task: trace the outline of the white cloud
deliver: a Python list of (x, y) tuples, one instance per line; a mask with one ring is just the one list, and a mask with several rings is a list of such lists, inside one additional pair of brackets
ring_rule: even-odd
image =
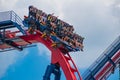
[[(119, 34), (120, 36), (119, 28), (120, 30), (120, 23), (118, 19), (120, 17), (116, 17), (112, 15), (113, 13), (113, 8), (110, 7), (114, 4), (114, 1), (104, 0), (88, 0), (90, 1), (83, 0), (85, 1), (81, 0), (83, 1), (79, 1), (79, 3), (76, 1), (74, 1), (70, 4), (71, 3), (67, 4), (68, 5), (64, 7), (64, 13), (66, 21), (68, 21), (74, 24), (75, 26), (76, 32), (84, 36), (85, 37), (85, 41), (84, 42), (85, 48), (84, 52), (78, 52), (79, 54), (72, 53), (71, 55), (75, 61), (75, 62), (79, 68), (86, 68), (92, 64), (97, 58), (112, 42)], [(73, 5), (71, 8), (71, 4)], [(117, 14), (119, 14), (118, 11)]]
[(1, 79), (4, 75), (5, 76), (6, 71), (8, 70), (10, 66), (14, 65), (17, 61), (22, 59), (29, 53), (28, 50), (24, 50), (20, 52), (15, 50), (11, 50), (13, 51), (1, 52), (0, 53), (0, 65), (1, 63), (0, 70), (0, 77)]
[(0, 11), (12, 10), (17, 1), (18, 0), (12, 0), (12, 3), (11, 0), (0, 0)]
[[(49, 0), (29, 0), (31, 1), (25, 0), (18, 0), (20, 1), (14, 0), (12, 2), (10, 6), (9, 4), (10, 0), (6, 1), (7, 0), (0, 0), (0, 9), (1, 11), (6, 10), (10, 10), (12, 9), (16, 11), (20, 17), (23, 17), (23, 15), (28, 13), (28, 7), (29, 5), (33, 5), (42, 10), (48, 13), (55, 13), (56, 16), (59, 16), (59, 18), (64, 20), (69, 23), (74, 25), (76, 32), (80, 34), (84, 37), (85, 37), (85, 48), (84, 52), (80, 52), (80, 54), (76, 54), (72, 53), (72, 56), (79, 68), (87, 68), (109, 45), (120, 33), (119, 31), (120, 29), (120, 20), (119, 22), (120, 14), (120, 7), (119, 9), (120, 1), (118, 0), (78, 0), (53, 0), (52, 2)], [(38, 48), (40, 52), (42, 50), (41, 54), (42, 53), (48, 53), (48, 54), (45, 54), (49, 56), (48, 49), (47, 51), (44, 46), (40, 44), (38, 44)], [(10, 64), (12, 63), (7, 63)]]
[[(60, 19), (64, 18), (63, 7), (64, 7), (63, 2), (62, 0), (60, 1), (53, 0), (53, 4), (55, 8), (56, 8), (56, 12), (58, 13), (59, 18), (62, 18)], [(55, 7), (55, 6), (56, 6), (57, 7)]]
[(6, 53), (8, 52), (4, 53), (6, 52), (2, 53), (0, 53), (0, 65), (1, 63), (0, 70), (0, 78), (3, 76), (11, 64), (12, 65), (14, 63), (15, 63), (17, 57), (18, 57), (15, 53), (11, 52)]
[(44, 44), (38, 43), (37, 46), (39, 56), (40, 55), (44, 55), (43, 54), (48, 56), (46, 57), (50, 57), (51, 56), (51, 52), (50, 51)]

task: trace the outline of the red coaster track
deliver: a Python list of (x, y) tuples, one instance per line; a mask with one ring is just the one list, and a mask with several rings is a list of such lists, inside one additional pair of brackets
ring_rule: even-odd
[[(65, 51), (66, 53), (61, 52), (62, 49), (65, 50), (62, 48), (56, 48), (51, 46), (55, 43), (54, 42), (49, 36), (47, 39), (45, 39), (41, 36), (43, 35), (40, 31), (36, 30), (35, 33), (36, 34), (30, 34), (26, 32), (28, 31), (25, 31), (22, 27), (16, 20), (17, 20), (19, 19), (15, 17), (15, 21), (11, 20), (11, 18), (8, 18), (8, 20), (0, 20), (0, 32), (1, 30), (0, 35), (0, 51), (3, 52), (1, 51), (6, 51), (12, 49), (24, 50), (23, 49), (24, 47), (28, 47), (27, 46), (32, 44), (33, 43), (38, 43), (38, 42), (42, 43), (50, 50), (52, 55), (51, 56), (51, 63), (54, 64), (58, 64), (62, 69), (65, 75), (67, 80), (82, 80), (82, 79), (78, 70), (75, 64), (70, 56), (68, 52)], [(10, 11), (9, 12), (5, 12), (3, 13), (9, 14), (13, 14), (17, 16), (14, 12)], [(17, 30), (15, 31), (9, 31), (13, 29), (12, 28), (18, 28), (14, 30)], [(20, 35), (16, 35), (20, 33), (21, 33), (23, 34)], [(73, 63), (72, 64), (72, 67), (71, 64), (69, 62)], [(5, 14), (0, 13), (3, 15)], [(77, 72), (77, 76), (76, 74)]]

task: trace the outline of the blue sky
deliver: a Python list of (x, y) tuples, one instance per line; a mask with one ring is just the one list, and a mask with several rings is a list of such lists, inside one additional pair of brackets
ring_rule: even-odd
[[(12, 3), (11, 0), (0, 0), (0, 11), (4, 11), (13, 10), (22, 18), (23, 18), (23, 16), (28, 14), (28, 7), (29, 5), (33, 5), (42, 10), (48, 13), (55, 13), (56, 16), (59, 16), (59, 18), (75, 26), (75, 32), (85, 37), (84, 46), (84, 52), (81, 52), (71, 53), (71, 55), (77, 66), (81, 74), (89, 67), (114, 40), (119, 35), (120, 35), (120, 8), (120, 1), (118, 0), (56, 0), (52, 0), (52, 2), (49, 0), (12, 0)], [(0, 64), (1, 62), (0, 69), (0, 80), (41, 80), (47, 65), (50, 63), (50, 51), (47, 49), (41, 44), (37, 44), (37, 46), (29, 49), (28, 48), (22, 51), (23, 52), (13, 51), (2, 53), (0, 53)], [(117, 80), (118, 74), (116, 69), (116, 74), (114, 74), (107, 80)], [(62, 80), (64, 80), (64, 75), (62, 75)]]

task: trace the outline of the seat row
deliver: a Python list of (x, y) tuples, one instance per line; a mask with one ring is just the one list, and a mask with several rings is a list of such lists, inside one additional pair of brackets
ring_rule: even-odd
[(67, 23), (62, 20), (61, 20), (57, 17), (53, 15), (55, 14), (47, 14), (41, 10), (40, 10), (33, 6), (29, 6), (29, 14), (28, 16), (29, 20), (28, 22), (29, 26), (29, 30), (27, 30), (31, 33), (36, 29), (38, 29), (42, 32), (48, 36), (52, 35), (50, 34), (54, 35), (53, 34), (57, 37), (63, 41), (69, 43), (67, 44), (74, 48), (79, 48), (81, 51), (83, 48), (83, 42), (84, 38), (74, 32), (74, 28), (73, 25), (71, 25)]

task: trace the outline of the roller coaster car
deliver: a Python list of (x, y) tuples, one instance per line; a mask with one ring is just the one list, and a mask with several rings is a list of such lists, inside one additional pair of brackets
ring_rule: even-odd
[[(38, 23), (35, 25), (37, 25), (37, 29), (39, 29), (39, 30), (42, 34), (42, 36), (40, 37), (47, 38), (45, 37), (50, 37), (52, 39), (53, 43), (54, 44), (50, 46), (60, 48), (60, 50), (62, 50), (66, 52), (70, 52), (83, 51), (83, 46), (80, 47), (82, 48), (74, 47), (68, 44), (68, 42), (64, 41), (58, 37), (56, 36), (54, 32), (51, 32), (47, 30), (48, 31), (44, 33), (43, 31), (45, 31), (47, 27), (46, 25), (42, 25), (35, 20), (34, 21), (34, 23)], [(25, 18), (23, 22), (24, 25), (30, 25), (29, 23), (31, 19), (33, 20), (32, 18), (26, 17)], [(27, 30), (30, 31), (32, 31), (32, 34), (35, 30), (36, 29), (33, 30), (32, 27), (30, 27), (28, 26), (29, 29)], [(35, 27), (34, 25), (33, 27)], [(54, 34), (53, 35), (53, 33), (54, 33)], [(32, 30), (31, 30), (31, 29), (32, 29)]]
[[(67, 43), (67, 42), (62, 40), (56, 36), (51, 35), (51, 39), (55, 42), (53, 43), (57, 43), (55, 44), (58, 45), (61, 51), (62, 50), (67, 52), (71, 52), (74, 51), (72, 52), (80, 51), (81, 50), (82, 52), (82, 49), (75, 47), (73, 47)], [(62, 46), (59, 46), (60, 45)]]
[(26, 16), (24, 16), (23, 24), (28, 27), (28, 33), (32, 34), (37, 30), (39, 30), (42, 34), (42, 36), (40, 36), (46, 40), (49, 37), (53, 42), (54, 43), (50, 46), (59, 48), (63, 47), (61, 48), (67, 51), (67, 52), (78, 51), (83, 51), (83, 44), (82, 46), (83, 41), (83, 37), (82, 37), (79, 35), (73, 32), (74, 31), (74, 27), (71, 25), (67, 23), (62, 20), (58, 19), (55, 15), (54, 17), (53, 14), (47, 14), (41, 10), (40, 10), (33, 6), (30, 6), (29, 9), (29, 13), (28, 17)]

